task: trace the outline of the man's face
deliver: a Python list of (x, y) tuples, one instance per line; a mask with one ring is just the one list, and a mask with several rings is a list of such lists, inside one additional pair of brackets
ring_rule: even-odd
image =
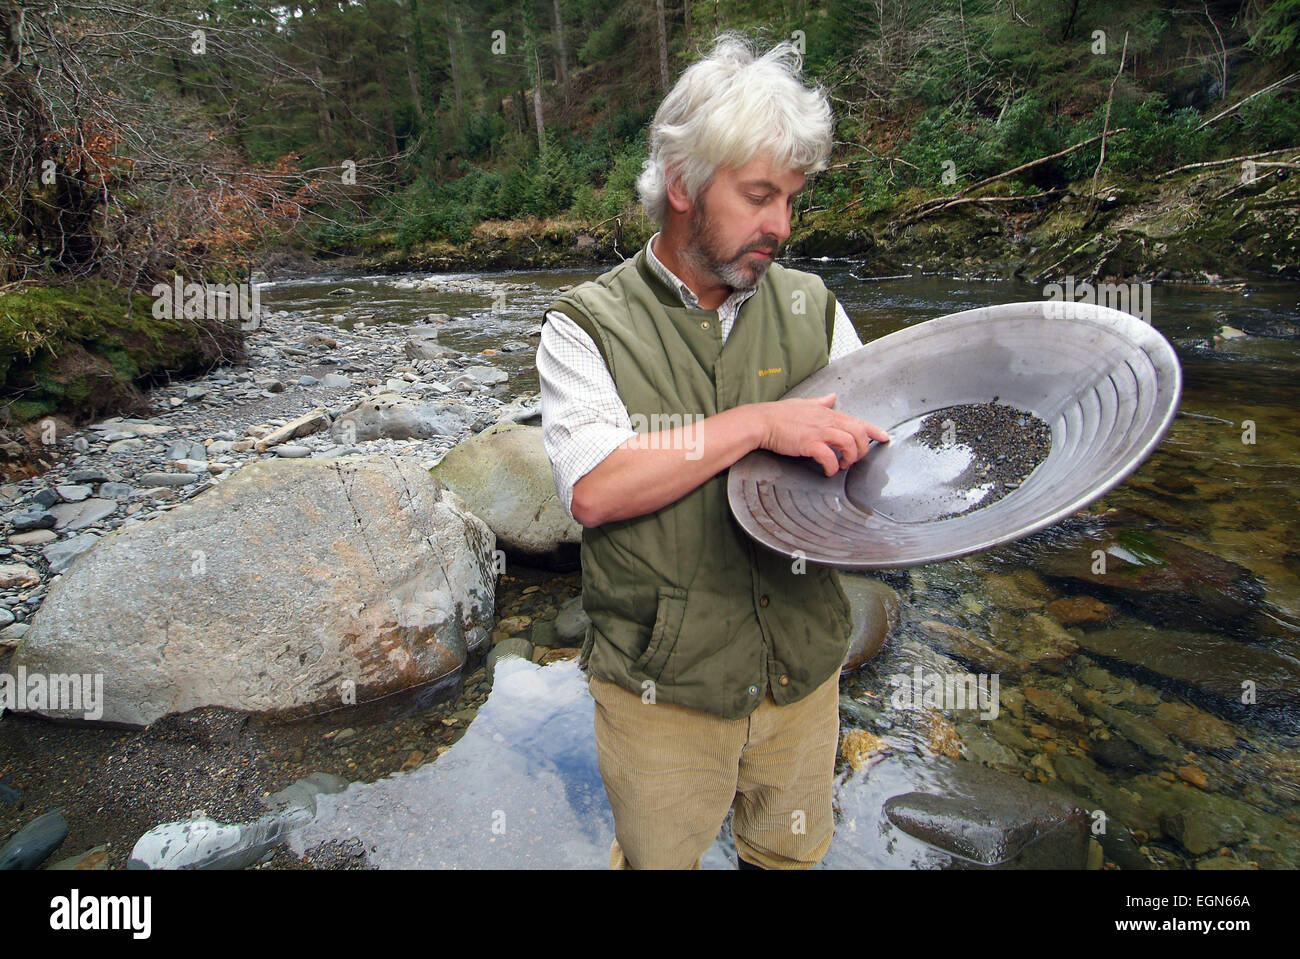
[(790, 219), (795, 195), (802, 189), (805, 179), (803, 172), (775, 166), (769, 157), (761, 155), (740, 168), (720, 167), (690, 210), (688, 240), (678, 253), (698, 272), (736, 289), (745, 290), (754, 288), (762, 278), (790, 232)]

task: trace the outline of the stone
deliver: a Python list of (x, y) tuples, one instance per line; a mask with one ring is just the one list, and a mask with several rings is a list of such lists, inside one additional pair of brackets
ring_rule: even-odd
[(531, 662), (535, 651), (533, 645), (527, 640), (518, 636), (514, 636), (503, 640), (495, 644), (489, 652), (485, 662), (486, 678), (490, 683), (493, 679), (498, 662), (505, 657), (515, 657), (527, 660)]
[(1016, 611), (1041, 610), (1052, 594), (1030, 570), (1021, 570), (1014, 574), (985, 573), (983, 576), (990, 603), (998, 609)]
[(21, 512), (10, 520), (16, 531), (28, 531), (42, 529), (48, 529), (54, 527), (58, 519), (57, 515), (47, 510)]
[(10, 546), (40, 546), (44, 543), (51, 543), (60, 536), (51, 529), (35, 529), (22, 533), (14, 533), (8, 540)]
[(0, 850), (0, 871), (13, 870), (32, 870), (38, 868), (61, 844), (70, 829), (61, 809), (57, 808), (38, 817), (21, 828)]
[[(1259, 581), (1243, 566), (1188, 545), (1159, 532), (1103, 529), (1074, 543), (1055, 547), (1045, 546), (1039, 557), (1040, 570), (1046, 575), (1086, 586), (1089, 592), (1117, 599), (1159, 621), (1194, 628), (1252, 617), (1265, 593)], [(1104, 568), (1093, 556), (1098, 550), (1103, 554)]]
[(1205, 711), (1181, 703), (1163, 702), (1157, 706), (1152, 722), (1164, 732), (1192, 747), (1205, 750), (1233, 748), (1236, 744), (1238, 735), (1235, 727)]
[(403, 347), (404, 354), (407, 358), (417, 360), (435, 360), (450, 356), (459, 355), (459, 351), (442, 345), (437, 342), (437, 330), (430, 330), (427, 335), (422, 334), (413, 336), (406, 340)]
[(40, 573), (23, 563), (5, 563), (0, 565), (0, 589), (14, 589), (37, 585), (40, 581)]
[(555, 634), (558, 645), (581, 645), (585, 638), (587, 628), (591, 622), (582, 605), (581, 596), (576, 596), (565, 602), (560, 608), (555, 620)]
[(1124, 771), (1146, 771), (1153, 767), (1152, 761), (1127, 740), (1117, 737), (1106, 739), (1093, 743), (1092, 756), (1098, 763), (1109, 768)]
[(304, 446), (289, 444), (280, 444), (271, 450), (279, 457), (286, 458), (301, 458), (310, 456), (311, 452), (310, 448)]
[(540, 427), (504, 422), (499, 422), (452, 448), (430, 472), (466, 501), (471, 511), (489, 525), (506, 555), (542, 568), (567, 569), (577, 567), (582, 530), (559, 501), (549, 460), (543, 446)]
[(496, 625), (496, 629), (504, 632), (508, 635), (513, 635), (525, 632), (531, 624), (531, 617), (524, 615), (519, 615), (502, 619)]
[(61, 860), (46, 867), (46, 869), (56, 871), (96, 871), (108, 869), (109, 845), (99, 845), (79, 854)]
[(1022, 691), (1031, 709), (1035, 712), (1051, 721), (1055, 725), (1073, 728), (1083, 728), (1085, 724), (1083, 716), (1067, 698), (1050, 689), (1038, 687), (1025, 686)]
[(1013, 622), (1008, 614), (998, 614), (990, 623), (990, 632), (998, 641), (1005, 638), (1007, 650), (1018, 658), (1046, 671), (1060, 673), (1080, 648), (1074, 637), (1052, 618), (1041, 613), (1032, 612)]
[(388, 457), (328, 461), (267, 459), (247, 465), (206, 493), (149, 520), (112, 531), (53, 583), (10, 667), (36, 672), (104, 673), (104, 722), (141, 726), (169, 714), (212, 705), (290, 719), (338, 707), (345, 679), (358, 704), (437, 682), (453, 683), (468, 654), (485, 646), (494, 606), (493, 536), (459, 499), (416, 464)]
[(919, 623), (919, 630), (923, 638), (934, 647), (973, 666), (980, 672), (997, 673), (1005, 679), (1016, 679), (1023, 673), (1025, 666), (1020, 660), (995, 648), (968, 630), (934, 620), (926, 620)]
[(346, 375), (335, 373), (330, 373), (321, 378), (320, 383), (321, 387), (335, 389), (352, 387), (352, 382)]
[(43, 552), (52, 574), (60, 573), (66, 570), (76, 558), (96, 543), (100, 538), (98, 534), (89, 532), (61, 540), (46, 546)]
[(1046, 613), (1063, 626), (1102, 622), (1114, 615), (1112, 609), (1106, 604), (1091, 596), (1081, 595), (1080, 596), (1064, 597), (1047, 604)]
[(331, 424), (329, 414), (322, 408), (318, 407), (292, 420), (257, 439), (254, 447), (259, 453), (279, 444), (329, 428)]
[(1180, 809), (1163, 813), (1160, 817), (1162, 827), (1168, 835), (1177, 840), (1193, 855), (1201, 855), (1238, 842), (1246, 838), (1245, 825), (1237, 817), (1230, 815), (1211, 817), (1197, 811)]
[(65, 502), (79, 502), (88, 498), (92, 492), (92, 487), (85, 485), (75, 484), (77, 485), (61, 485), (56, 487), (56, 491), (61, 499)]
[(901, 604), (897, 592), (886, 584), (874, 578), (860, 575), (843, 574), (840, 579), (852, 610), (853, 630), (843, 667), (847, 671), (858, 669), (875, 656), (898, 624), (901, 613)]
[(1105, 702), (1096, 690), (1085, 691), (1073, 686), (1070, 693), (1076, 704), (1084, 711), (1098, 718), (1113, 731), (1135, 745), (1153, 758), (1168, 761), (1180, 758), (1182, 753), (1173, 743), (1151, 724), (1149, 719)]
[(142, 475), (138, 481), (143, 487), (175, 487), (188, 485), (198, 482), (199, 477), (192, 473), (172, 473), (150, 472)]
[(1087, 864), (1090, 819), (1083, 808), (1048, 790), (1019, 778), (968, 762), (954, 761), (943, 768), (957, 771), (944, 779), (942, 792), (912, 792), (890, 798), (883, 807), (891, 824), (916, 838), (979, 866), (1013, 865), (1017, 868), (1084, 868)]
[(351, 409), (340, 414), (331, 428), (331, 436), (336, 442), (349, 444), (384, 438), (401, 439), (418, 439), (456, 436), (469, 429), (474, 419), (473, 413), (460, 404), (452, 401), (421, 402), (403, 397), (391, 392), (386, 392), (362, 401)]
[[(1094, 655), (1123, 663), (1143, 674), (1150, 674), (1183, 690), (1204, 695), (1218, 703), (1215, 707), (1243, 723), (1260, 722), (1272, 717), (1286, 721), (1300, 705), (1300, 663), (1268, 648), (1236, 642), (1217, 634), (1146, 628), (1118, 628), (1085, 631), (1079, 640), (1081, 646)], [(1251, 681), (1258, 701), (1249, 707), (1240, 703), (1244, 681)]]

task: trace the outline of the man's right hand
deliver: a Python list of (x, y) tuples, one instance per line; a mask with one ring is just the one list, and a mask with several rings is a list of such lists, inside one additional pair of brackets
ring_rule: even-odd
[(836, 393), (814, 398), (788, 399), (758, 404), (765, 429), (759, 447), (781, 454), (812, 457), (822, 467), (827, 477), (840, 469), (849, 467), (866, 453), (872, 440), (888, 442), (890, 437), (881, 427), (833, 409)]

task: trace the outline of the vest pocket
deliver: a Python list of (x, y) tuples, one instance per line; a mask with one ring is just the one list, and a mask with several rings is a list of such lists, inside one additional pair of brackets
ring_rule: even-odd
[(656, 617), (648, 645), (641, 655), (632, 665), (632, 670), (657, 680), (662, 674), (675, 645), (682, 625), (687, 599), (686, 588), (659, 586), (657, 590), (657, 602)]

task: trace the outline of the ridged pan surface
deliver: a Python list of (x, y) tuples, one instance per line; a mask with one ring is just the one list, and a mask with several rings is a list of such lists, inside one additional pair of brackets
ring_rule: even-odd
[[(944, 560), (1008, 543), (1054, 524), (1109, 491), (1136, 469), (1161, 441), (1175, 416), (1181, 389), (1181, 373), (1173, 347), (1156, 329), (1128, 313), (1092, 304), (1046, 301), (997, 305), (943, 316), (882, 337), (820, 369), (789, 392), (787, 398), (837, 394), (835, 409), (882, 426), (892, 435), (889, 444), (876, 444), (854, 465), (827, 478), (815, 460), (755, 450), (729, 468), (728, 491), (732, 512), (744, 530), (758, 542), (780, 553), (846, 569), (897, 568)], [(993, 503), (955, 515), (950, 507), (970, 491), (952, 486), (955, 471), (912, 436), (923, 417), (949, 407), (994, 402), (1035, 414), (1051, 428), (1050, 451), (1021, 485)]]

